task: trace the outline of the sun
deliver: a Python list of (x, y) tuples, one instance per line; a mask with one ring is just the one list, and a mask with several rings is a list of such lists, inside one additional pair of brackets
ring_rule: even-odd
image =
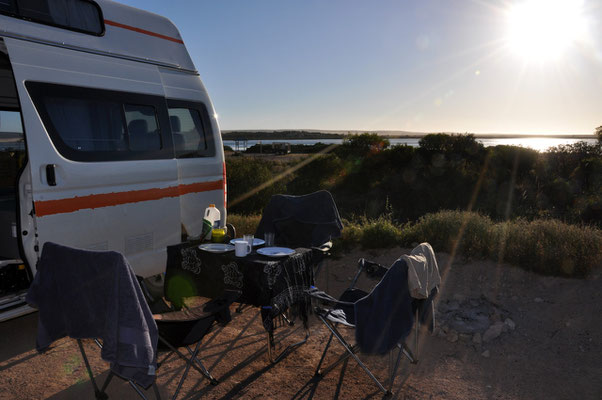
[(583, 2), (579, 0), (528, 0), (510, 7), (507, 13), (507, 33), (506, 42), (511, 51), (526, 61), (546, 62), (560, 59), (569, 47), (583, 39), (586, 29), (586, 23), (583, 13)]

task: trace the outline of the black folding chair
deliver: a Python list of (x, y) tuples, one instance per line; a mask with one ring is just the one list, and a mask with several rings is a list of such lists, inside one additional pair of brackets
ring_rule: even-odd
[[(313, 299), (315, 313), (331, 333), (315, 372), (316, 377), (322, 377), (351, 356), (385, 395), (390, 395), (395, 376), (401, 361), (402, 355), (406, 356), (412, 364), (416, 364), (418, 360), (404, 341), (411, 331), (412, 326), (416, 326), (414, 351), (418, 345), (418, 321), (432, 320), (431, 329), (434, 325), (433, 300), (439, 288), (433, 289), (428, 299), (420, 300), (411, 298), (407, 283), (408, 267), (404, 260), (398, 260), (388, 269), (379, 264), (361, 258), (358, 263), (358, 270), (349, 288), (337, 299), (314, 287), (306, 293)], [(358, 355), (359, 351), (369, 354), (391, 354), (394, 349), (398, 350), (394, 363), (389, 363), (388, 388), (384, 386)], [(345, 353), (325, 368), (321, 368), (334, 336), (345, 349)], [(363, 271), (371, 278), (381, 280), (369, 293), (354, 287)], [(355, 330), (356, 344), (350, 345), (339, 330), (340, 325)]]
[[(271, 197), (270, 201), (263, 211), (261, 220), (255, 233), (255, 237), (264, 237), (265, 233), (274, 233), (274, 241), (276, 246), (292, 248), (311, 248), (314, 253), (315, 264), (313, 270), (314, 277), (318, 275), (326, 258), (330, 255), (330, 251), (332, 247), (332, 239), (340, 237), (343, 226), (336, 205), (332, 196), (328, 191), (322, 190), (307, 195), (297, 196), (279, 194)], [(268, 357), (272, 363), (277, 362), (295, 348), (305, 343), (309, 336), (309, 330), (305, 328), (305, 339), (286, 347), (276, 356), (273, 329), (282, 326), (294, 326), (294, 320), (288, 316), (285, 310), (277, 316), (273, 316), (274, 326), (267, 327)], [(266, 315), (270, 313), (270, 309), (263, 309), (262, 314)]]
[(271, 197), (270, 201), (263, 211), (261, 220), (255, 233), (255, 237), (264, 237), (265, 233), (270, 232), (275, 234), (275, 246), (294, 248), (302, 247), (310, 248), (316, 252), (317, 263), (314, 269), (314, 276), (317, 276), (322, 266), (324, 259), (329, 256), (332, 245), (332, 239), (340, 237), (343, 227), (337, 207), (331, 194), (324, 189), (307, 195), (297, 196), (279, 194)]
[[(152, 311), (158, 329), (159, 339), (158, 352), (166, 351), (167, 353), (158, 363), (158, 368), (175, 354), (187, 364), (172, 398), (176, 399), (187, 376), (191, 367), (196, 370), (213, 385), (218, 385), (218, 381), (203, 364), (199, 357), (200, 345), (203, 339), (211, 330), (214, 325), (219, 323), (224, 326), (231, 321), (229, 306), (241, 296), (239, 291), (226, 290), (223, 295), (204, 303), (202, 298), (185, 298), (183, 306), (179, 311), (163, 297), (156, 299), (148, 289), (143, 280), (139, 277), (139, 281)], [(188, 357), (179, 350), (182, 346), (187, 350)]]
[[(27, 301), (39, 310), (38, 332), (36, 348), (42, 352), (56, 340), (66, 336), (76, 339), (92, 383), (97, 399), (107, 399), (105, 390), (114, 376), (125, 379), (141, 398), (147, 399), (141, 388), (153, 387), (156, 397), (160, 398), (155, 381), (156, 361), (157, 328), (134, 274), (124, 257), (120, 253), (109, 251), (90, 251), (71, 248), (48, 242), (44, 246), (38, 263), (36, 276), (28, 292)], [(82, 343), (83, 338), (92, 338), (101, 349), (101, 357), (111, 364), (109, 375), (100, 390), (97, 385)]]

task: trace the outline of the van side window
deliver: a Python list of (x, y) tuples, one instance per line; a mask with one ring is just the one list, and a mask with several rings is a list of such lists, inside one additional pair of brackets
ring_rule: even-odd
[(75, 161), (109, 161), (155, 159), (163, 159), (174, 158), (169, 131), (160, 128), (170, 124), (164, 97), (156, 96), (36, 82), (26, 82), (26, 86), (41, 117), (43, 123), (53, 143), (61, 155)]
[(124, 108), (129, 140), (129, 149), (133, 151), (149, 151), (161, 149), (161, 142), (160, 133), (157, 122), (157, 116), (154, 106), (134, 105), (125, 104)]
[(44, 105), (54, 126), (65, 144), (74, 150), (86, 152), (97, 151), (123, 151), (128, 149), (126, 140), (120, 103), (49, 96), (44, 99)]
[(203, 105), (198, 105), (186, 104), (180, 101), (168, 100), (168, 110), (176, 157), (177, 158), (187, 158), (210, 157), (215, 156), (215, 149), (211, 127), (206, 109)]
[(0, 0), (0, 12), (5, 13), (11, 14), (15, 14), (16, 12), (16, 0)]
[(6, 13), (36, 22), (60, 27), (91, 34), (98, 35), (102, 35), (104, 31), (103, 20), (100, 9), (97, 4), (89, 0), (0, 0), (0, 12)]

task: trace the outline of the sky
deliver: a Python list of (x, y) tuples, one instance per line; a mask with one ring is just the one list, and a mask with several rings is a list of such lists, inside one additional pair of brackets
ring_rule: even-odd
[(168, 17), (178, 27), (199, 74), (211, 97), (223, 130), (250, 129), (302, 129), (380, 131), (558, 134), (592, 134), (602, 123), (602, 1), (597, 0), (305, 0), (122, 0), (120, 2)]

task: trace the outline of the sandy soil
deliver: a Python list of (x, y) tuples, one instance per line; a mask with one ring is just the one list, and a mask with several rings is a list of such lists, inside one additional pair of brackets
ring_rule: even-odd
[[(600, 274), (588, 280), (576, 280), (538, 276), (512, 267), (491, 262), (451, 260), (448, 254), (437, 254), (444, 279), (438, 303), (440, 328), (432, 336), (425, 331), (420, 337), (418, 353), (420, 361), (417, 365), (403, 364), (394, 384), (395, 399), (602, 399), (602, 318), (599, 308), (602, 303), (602, 281)], [(216, 329), (206, 337), (201, 353), (204, 363), (221, 382), (213, 387), (196, 372), (192, 371), (179, 398), (206, 398), (345, 399), (382, 398), (377, 388), (354, 362), (342, 364), (321, 380), (314, 378), (314, 371), (328, 336), (326, 329), (312, 318), (310, 340), (275, 366), (267, 361), (265, 337), (256, 309), (248, 308), (242, 313), (233, 313), (234, 319), (228, 326)], [(35, 350), (37, 313), (0, 324), (0, 399), (93, 399), (93, 391), (74, 340), (64, 339), (56, 342), (48, 352), (39, 355)], [(336, 295), (349, 285), (358, 258), (366, 257), (388, 265), (408, 250), (398, 248), (381, 252), (377, 255), (357, 250), (340, 259), (330, 261), (317, 283), (321, 287)], [(177, 375), (183, 368), (183, 362), (173, 358), (161, 366), (158, 383), (163, 398), (169, 398), (177, 383)], [(95, 374), (102, 380), (107, 374), (108, 367), (90, 341), (85, 343)], [(133, 391), (122, 380), (115, 379), (107, 390), (111, 398), (135, 398)], [(461, 312), (472, 308), (491, 313), (476, 325), (461, 319)], [(278, 329), (278, 336), (285, 344), (302, 337), (301, 328)], [(371, 357), (368, 363), (383, 377), (388, 359)], [(486, 333), (488, 325), (499, 331)], [(361, 287), (370, 283), (362, 281)]]

